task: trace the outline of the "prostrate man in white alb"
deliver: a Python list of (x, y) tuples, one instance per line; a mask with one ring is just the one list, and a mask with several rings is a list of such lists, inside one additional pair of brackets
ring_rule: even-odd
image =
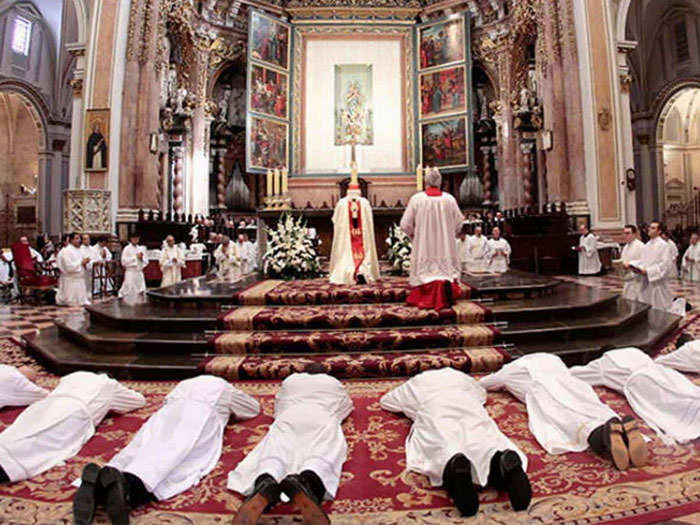
[(182, 269), (186, 264), (185, 255), (179, 247), (175, 245), (175, 241), (173, 235), (167, 235), (165, 245), (161, 251), (161, 256), (159, 262), (162, 274), (161, 287), (169, 286), (182, 280)]
[(373, 213), (369, 201), (361, 195), (360, 188), (351, 182), (347, 195), (338, 201), (332, 218), (334, 229), (333, 243), (331, 251), (329, 274), (329, 281), (333, 284), (349, 284), (373, 282), (379, 279), (379, 267), (374, 234)]
[(81, 236), (76, 233), (71, 233), (70, 238), (69, 245), (59, 251), (57, 259), (57, 266), (60, 273), (58, 291), (56, 295), (56, 304), (66, 306), (80, 306), (90, 304), (85, 276), (87, 272), (87, 268), (90, 263), (90, 257), (85, 254), (80, 248), (81, 244)]
[(0, 364), (0, 408), (9, 406), (16, 407), (30, 405), (46, 397), (50, 392), (34, 383), (38, 374), (36, 370), (28, 366), (22, 366), (18, 368), (8, 365)]
[(624, 264), (625, 268), (633, 271), (641, 276), (642, 281), (639, 296), (640, 301), (660, 310), (670, 311), (674, 298), (669, 286), (669, 281), (675, 276), (675, 269), (672, 259), (671, 247), (661, 236), (662, 226), (659, 221), (652, 221), (648, 227), (649, 240), (642, 249), (638, 260), (634, 260)]
[(234, 525), (257, 523), (260, 516), (265, 509), (279, 503), (282, 491), (301, 513), (307, 524), (322, 525), (331, 523), (321, 506), (322, 499), (334, 499), (339, 484), (343, 464), (347, 457), (347, 445), (341, 425), (353, 410), (353, 404), (340, 381), (324, 373), (321, 365), (309, 365), (306, 372), (292, 374), (284, 380), (275, 400), (275, 420), (266, 435), (229, 475), (227, 488), (248, 496), (233, 521)]
[(482, 486), (491, 485), (498, 490), (507, 492), (514, 510), (523, 510), (528, 507), (532, 494), (527, 474), (527, 457), (499, 429), (485, 409), (486, 391), (471, 377), (450, 367), (421, 373), (384, 395), (379, 402), (383, 409), (394, 412), (402, 412), (414, 422), (406, 442), (406, 469), (428, 476), (430, 483), (433, 487), (443, 486), (463, 516), (472, 516), (477, 513), (479, 501), (474, 484)]
[(127, 388), (104, 374), (96, 374), (88, 372), (76, 372), (63, 377), (56, 388), (49, 395), (26, 408), (10, 426), (0, 434), (0, 480), (16, 482), (34, 477), (76, 455), (87, 441), (94, 435), (96, 427), (110, 411), (125, 413), (142, 407), (146, 404), (143, 395)]
[(699, 243), (700, 237), (696, 231), (690, 235), (690, 243), (683, 256), (681, 268), (682, 268), (682, 279), (692, 282), (700, 282), (700, 241)]
[(601, 270), (601, 264), (597, 247), (598, 238), (588, 229), (587, 224), (581, 224), (580, 227), (581, 236), (579, 240), (579, 245), (575, 248), (578, 253), (578, 271), (579, 275), (593, 275), (598, 274)]
[[(636, 226), (629, 224), (624, 227), (624, 236), (625, 244), (622, 250), (621, 256), (621, 260), (624, 265), (640, 259), (644, 243), (638, 239), (637, 230)], [(643, 284), (643, 280), (642, 276), (626, 267), (623, 279), (624, 283), (623, 296), (625, 299), (637, 301), (641, 301), (641, 291)]]
[(80, 487), (74, 497), (74, 516), (76, 525), (89, 525), (93, 520), (98, 503), (103, 501), (112, 523), (129, 523), (129, 510), (154, 500), (160, 501), (168, 499), (189, 489), (211, 472), (220, 459), (224, 430), (231, 415), (238, 419), (249, 419), (258, 415), (260, 408), (256, 400), (221, 378), (210, 376), (199, 376), (179, 383), (167, 396), (162, 407), (148, 419), (128, 444), (101, 469), (96, 463), (89, 463), (83, 470)]
[[(526, 404), (530, 430), (542, 447), (550, 454), (558, 454), (583, 451), (589, 448), (602, 457), (609, 458), (619, 470), (626, 470), (631, 462), (634, 466), (644, 466), (647, 456), (646, 445), (640, 432), (627, 422), (625, 426), (616, 414), (606, 405), (602, 403), (590, 385), (572, 375), (560, 358), (552, 354), (535, 353), (521, 357), (506, 365), (499, 371), (480, 379), (479, 383), (488, 390), (506, 390)], [(625, 428), (631, 431), (625, 435)]]
[(124, 281), (118, 293), (119, 298), (130, 296), (135, 296), (146, 292), (146, 284), (144, 274), (144, 270), (148, 263), (147, 249), (143, 246), (139, 245), (140, 235), (133, 232), (130, 236), (130, 243), (122, 249), (121, 259), (121, 263), (125, 270)]
[[(640, 417), (668, 444), (685, 443), (700, 437), (700, 388), (675, 369), (677, 363), (681, 363), (681, 370), (692, 372), (700, 372), (700, 367), (693, 367), (693, 355), (700, 349), (694, 342), (685, 345), (669, 355), (661, 357), (654, 361), (648, 355), (637, 348), (632, 347), (607, 351), (603, 356), (583, 366), (571, 367), (571, 374), (594, 386), (601, 385), (623, 394), (636, 414)], [(626, 417), (623, 421), (624, 426), (629, 425)]]
[(218, 278), (224, 281), (233, 282), (240, 280), (241, 276), (241, 268), (242, 258), (239, 252), (236, 244), (231, 242), (229, 236), (223, 236), (221, 243), (214, 251), (214, 258), (218, 268)]
[(468, 251), (467, 266), (467, 271), (477, 273), (487, 271), (489, 264), (488, 240), (482, 233), (482, 226), (476, 226), (474, 230), (474, 234), (468, 238), (467, 253)]
[(495, 226), (492, 231), (492, 238), (487, 241), (487, 255), (489, 263), (487, 269), (492, 272), (500, 273), (504, 273), (508, 271), (510, 260), (511, 248), (508, 242), (501, 237), (500, 227)]

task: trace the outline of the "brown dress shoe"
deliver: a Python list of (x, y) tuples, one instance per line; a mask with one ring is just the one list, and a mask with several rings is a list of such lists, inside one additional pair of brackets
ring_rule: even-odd
[(245, 500), (238, 510), (232, 522), (232, 525), (253, 525), (257, 524), (263, 512), (269, 507), (273, 506), (280, 501), (280, 486), (273, 477), (268, 474), (263, 474), (256, 479), (254, 492), (249, 496)]
[(634, 467), (642, 467), (646, 465), (648, 461), (648, 449), (647, 445), (635, 419), (631, 416), (627, 416), (622, 419), (622, 424), (624, 431), (629, 455), (631, 463)]
[(331, 521), (321, 506), (320, 502), (313, 493), (311, 489), (300, 476), (294, 475), (287, 476), (280, 484), (281, 489), (290, 499), (290, 500), (301, 513), (305, 523), (309, 525), (330, 525)]

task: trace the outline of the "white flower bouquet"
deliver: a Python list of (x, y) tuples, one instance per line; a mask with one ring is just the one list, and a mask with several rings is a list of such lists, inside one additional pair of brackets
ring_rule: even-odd
[(412, 243), (410, 239), (401, 229), (396, 223), (389, 229), (389, 233), (386, 242), (389, 247), (387, 254), (388, 259), (394, 273), (401, 275), (407, 275), (410, 271), (410, 261), (412, 249)]
[(302, 217), (294, 218), (291, 214), (285, 213), (280, 218), (275, 229), (267, 228), (267, 250), (263, 257), (264, 272), (270, 278), (289, 280), (298, 279), (308, 279), (320, 276), (321, 268), (318, 253), (313, 239), (307, 235), (306, 223)]

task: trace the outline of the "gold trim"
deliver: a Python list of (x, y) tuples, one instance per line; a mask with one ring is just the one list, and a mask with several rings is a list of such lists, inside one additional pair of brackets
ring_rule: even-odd
[(242, 355), (246, 355), (247, 351), (247, 343), (251, 337), (251, 332), (231, 332), (220, 335), (215, 341), (216, 352), (221, 354)]
[(484, 311), (482, 307), (470, 301), (459, 301), (453, 306), (456, 316), (456, 322), (459, 324), (468, 324), (483, 321), (484, 315)]
[(255, 317), (263, 310), (265, 309), (265, 306), (246, 306), (237, 308), (230, 313), (223, 319), (228, 329), (235, 330), (253, 330)]
[(245, 305), (265, 305), (265, 298), (268, 293), (285, 281), (281, 280), (265, 280), (255, 285), (249, 289), (240, 293), (239, 298), (240, 304)]

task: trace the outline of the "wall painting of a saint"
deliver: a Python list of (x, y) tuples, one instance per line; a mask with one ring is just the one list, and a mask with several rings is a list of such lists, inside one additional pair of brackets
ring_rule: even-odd
[(372, 99), (372, 65), (360, 64), (349, 64), (344, 65), (335, 65), (335, 145), (371, 145), (374, 141)]
[(108, 170), (109, 138), (110, 109), (92, 109), (87, 111), (86, 118), (86, 130), (85, 135), (86, 139), (85, 154), (85, 171), (92, 172), (102, 172)]

